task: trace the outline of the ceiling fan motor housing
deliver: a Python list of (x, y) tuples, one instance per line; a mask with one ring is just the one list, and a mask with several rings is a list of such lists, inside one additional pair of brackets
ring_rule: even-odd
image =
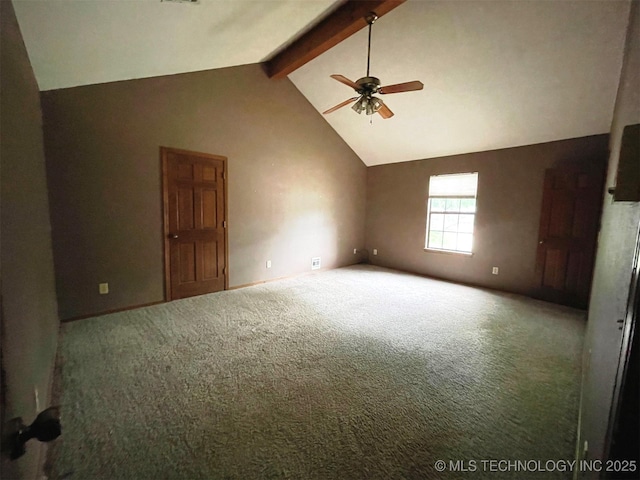
[(373, 94), (377, 93), (380, 88), (381, 83), (379, 79), (375, 77), (364, 77), (357, 80), (356, 83), (361, 87), (355, 91), (360, 94)]

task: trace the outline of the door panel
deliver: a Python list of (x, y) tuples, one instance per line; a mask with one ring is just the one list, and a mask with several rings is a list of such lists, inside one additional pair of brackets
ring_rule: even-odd
[(547, 249), (545, 260), (544, 270), (543, 285), (553, 288), (562, 288), (563, 280), (564, 263), (566, 259), (566, 256), (564, 251), (556, 249)]
[(212, 189), (205, 189), (202, 193), (202, 228), (216, 228), (217, 224), (217, 200), (216, 191)]
[(192, 282), (196, 280), (196, 262), (195, 243), (180, 243), (176, 249), (176, 253), (179, 257), (177, 261), (179, 266), (180, 283)]
[(573, 197), (569, 191), (565, 190), (557, 190), (557, 185), (552, 192), (552, 214), (549, 218), (549, 222), (548, 237), (563, 238), (569, 237), (571, 233), (574, 202)]
[(206, 181), (215, 181), (216, 171), (216, 169), (212, 167), (207, 166), (203, 166), (203, 180)]
[(166, 148), (162, 148), (165, 216), (165, 261), (166, 295), (169, 300), (218, 291), (227, 288), (228, 280), (226, 265), (227, 254), (226, 249), (227, 238), (226, 231), (226, 158), (222, 157)]
[(216, 277), (218, 270), (218, 263), (219, 265), (217, 246), (217, 242), (205, 242), (202, 247), (204, 251), (203, 254), (204, 261), (203, 262), (203, 279), (212, 279)]
[(188, 230), (193, 229), (195, 225), (194, 216), (194, 193), (193, 189), (183, 187), (178, 189), (177, 194), (177, 210), (176, 208), (178, 230)]
[(541, 299), (585, 309), (588, 304), (595, 252), (600, 211), (601, 211), (603, 172), (579, 170), (575, 168), (562, 168), (545, 171), (545, 177), (536, 266), (539, 283), (537, 295)]

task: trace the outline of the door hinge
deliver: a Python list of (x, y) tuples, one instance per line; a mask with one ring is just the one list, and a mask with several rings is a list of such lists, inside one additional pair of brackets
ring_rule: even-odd
[(224, 221), (223, 222), (223, 228), (227, 228), (227, 224), (226, 220)]
[(226, 180), (227, 179), (227, 175), (226, 172), (223, 171), (222, 176), (223, 180)]
[(223, 275), (226, 275), (227, 273), (227, 267), (224, 267), (223, 270)]

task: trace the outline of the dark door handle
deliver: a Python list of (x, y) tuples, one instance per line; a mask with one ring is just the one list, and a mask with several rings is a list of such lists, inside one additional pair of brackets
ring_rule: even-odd
[(179, 238), (178, 234), (170, 234), (169, 233), (168, 238), (173, 239), (177, 239)]
[(10, 457), (13, 461), (25, 454), (26, 450), (25, 445), (30, 439), (35, 438), (42, 442), (49, 442), (61, 435), (60, 407), (49, 407), (38, 415), (31, 425), (28, 426), (24, 425), (21, 417), (14, 418), (8, 422), (3, 427), (6, 433), (3, 430), (3, 435), (6, 435), (7, 442), (6, 447), (3, 439), (3, 449), (10, 450)]

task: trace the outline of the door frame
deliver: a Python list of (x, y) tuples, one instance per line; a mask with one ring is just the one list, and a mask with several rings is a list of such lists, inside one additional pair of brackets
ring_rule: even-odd
[(228, 218), (227, 157), (206, 153), (161, 146), (160, 149), (160, 155), (162, 182), (163, 239), (164, 294), (164, 300), (167, 302), (173, 300), (171, 289), (170, 253), (169, 226), (169, 195), (168, 172), (168, 153), (173, 153), (194, 156), (221, 161), (223, 165), (224, 212), (226, 224), (224, 231), (225, 266), (224, 271), (224, 290), (229, 290), (229, 265)]
[[(629, 432), (630, 424), (632, 420), (631, 410), (636, 408), (637, 402), (637, 391), (631, 385), (638, 375), (638, 364), (640, 329), (638, 322), (640, 318), (640, 224), (636, 236), (636, 241), (626, 311), (624, 317), (617, 320), (618, 328), (623, 331), (618, 365), (613, 392), (604, 449), (603, 459), (610, 461), (621, 460), (636, 460), (636, 458), (620, 458), (628, 451), (634, 451), (637, 456), (638, 436), (632, 439), (626, 438), (625, 434)], [(613, 478), (606, 474), (604, 478)]]

